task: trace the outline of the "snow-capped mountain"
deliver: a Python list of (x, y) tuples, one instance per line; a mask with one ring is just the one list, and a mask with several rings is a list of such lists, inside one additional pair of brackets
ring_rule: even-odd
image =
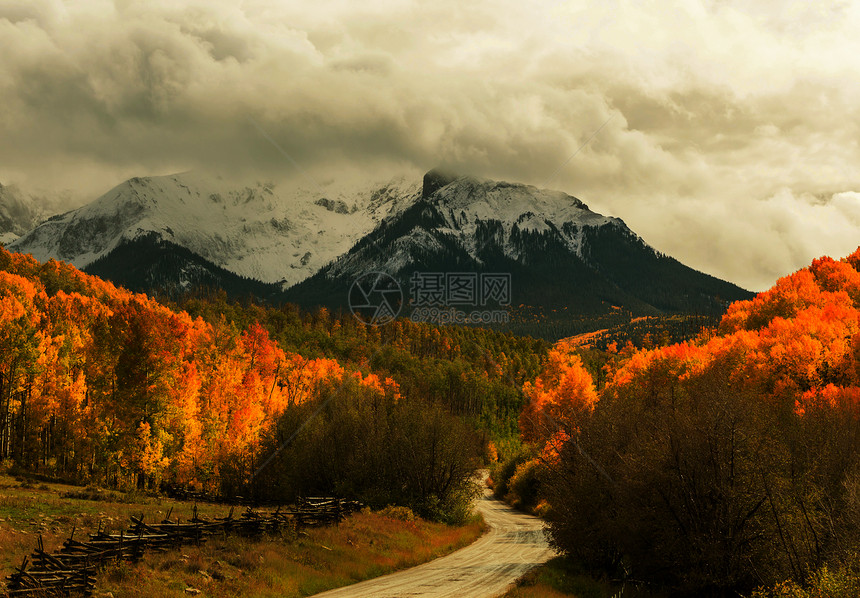
[(622, 310), (638, 315), (685, 313), (712, 313), (723, 310), (726, 301), (749, 298), (752, 294), (734, 285), (696, 271), (652, 249), (620, 219), (596, 214), (578, 199), (561, 192), (538, 189), (532, 186), (455, 176), (433, 171), (425, 175), (420, 198), (403, 210), (386, 218), (374, 231), (360, 240), (345, 254), (313, 276), (286, 291), (286, 300), (308, 304), (320, 303), (335, 307), (345, 306), (351, 283), (367, 272), (386, 272), (398, 280), (408, 303), (412, 277), (417, 272), (462, 272), (510, 274), (512, 304), (543, 308), (532, 315), (541, 320), (550, 312), (595, 316)]
[(23, 234), (30, 230), (46, 218), (46, 209), (42, 202), (23, 193), (15, 187), (0, 185), (0, 243), (9, 244)]
[(242, 277), (290, 286), (306, 278), (346, 251), (385, 218), (404, 208), (420, 195), (420, 183), (399, 179), (361, 189), (281, 188), (269, 182), (244, 186), (230, 185), (217, 178), (194, 173), (129, 179), (87, 205), (50, 219), (9, 245), (10, 250), (32, 254), (37, 260), (60, 259), (85, 269), (96, 261), (103, 260), (120, 247), (139, 239), (158, 239), (186, 249), (217, 266)]

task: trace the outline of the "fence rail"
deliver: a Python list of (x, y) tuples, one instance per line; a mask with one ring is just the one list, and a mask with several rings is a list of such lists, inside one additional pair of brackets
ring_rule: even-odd
[(249, 507), (236, 518), (232, 506), (227, 516), (208, 519), (200, 517), (195, 504), (191, 519), (184, 523), (179, 520), (171, 521), (172, 508), (162, 522), (146, 523), (143, 515), (130, 517), (131, 523), (127, 530), (114, 533), (103, 530), (100, 522), (97, 532), (87, 534), (88, 540), (75, 540), (75, 528), (56, 554), (44, 551), (42, 536), (38, 537), (37, 547), (7, 579), (6, 597), (26, 596), (43, 597), (81, 595), (91, 595), (95, 587), (97, 570), (112, 561), (138, 561), (147, 551), (162, 552), (191, 543), (198, 544), (209, 536), (235, 533), (250, 537), (276, 533), (282, 530), (338, 524), (347, 515), (360, 509), (362, 505), (356, 501), (325, 497), (301, 499), (297, 505), (272, 511), (259, 511)]

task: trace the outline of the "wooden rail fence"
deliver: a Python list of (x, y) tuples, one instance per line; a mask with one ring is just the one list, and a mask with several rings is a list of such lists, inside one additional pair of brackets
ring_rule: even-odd
[(50, 554), (44, 550), (42, 535), (38, 537), (37, 547), (7, 579), (6, 597), (91, 595), (94, 589), (97, 570), (109, 562), (118, 561), (137, 561), (148, 551), (162, 552), (186, 544), (203, 542), (208, 536), (235, 533), (250, 537), (276, 533), (284, 529), (321, 526), (339, 523), (347, 515), (360, 509), (362, 505), (358, 502), (332, 498), (309, 498), (299, 501), (298, 505), (264, 512), (248, 508), (236, 518), (232, 506), (227, 516), (207, 519), (198, 516), (196, 504), (191, 519), (185, 522), (171, 520), (172, 509), (160, 523), (145, 523), (143, 513), (140, 517), (130, 516), (131, 524), (127, 530), (109, 534), (100, 524), (96, 533), (89, 533), (87, 541), (75, 540), (75, 528), (58, 551)]

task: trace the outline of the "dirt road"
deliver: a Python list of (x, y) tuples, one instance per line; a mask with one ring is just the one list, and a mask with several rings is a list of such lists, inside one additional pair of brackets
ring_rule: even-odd
[(551, 558), (554, 554), (547, 544), (542, 531), (542, 522), (536, 518), (515, 511), (506, 505), (492, 498), (490, 491), (486, 490), (483, 497), (477, 501), (477, 510), (483, 514), (490, 530), (474, 543), (454, 553), (416, 567), (349, 586), (315, 595), (315, 598), (441, 598), (446, 597), (493, 598), (501, 594), (527, 571)]

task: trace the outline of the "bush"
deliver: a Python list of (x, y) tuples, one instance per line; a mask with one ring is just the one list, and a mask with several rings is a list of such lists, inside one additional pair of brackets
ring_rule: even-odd
[(473, 482), (467, 482), (462, 488), (443, 500), (437, 494), (428, 498), (421, 507), (421, 513), (428, 519), (451, 525), (464, 525), (475, 519), (472, 506), (473, 500), (481, 494), (480, 486)]
[(534, 457), (532, 450), (528, 446), (520, 445), (508, 458), (495, 464), (491, 469), (490, 475), (493, 483), (493, 487), (494, 497), (504, 500), (510, 491), (509, 482), (516, 472), (517, 467)]
[(816, 572), (805, 586), (792, 581), (784, 581), (769, 589), (759, 590), (752, 594), (752, 598), (855, 598), (860, 595), (860, 576), (856, 569), (840, 568), (833, 570), (825, 566)]
[(401, 506), (390, 505), (378, 511), (379, 515), (402, 521), (410, 522), (415, 520), (415, 514), (410, 508)]
[(517, 509), (533, 512), (540, 499), (539, 493), (541, 484), (540, 475), (542, 467), (539, 459), (535, 458), (518, 465), (507, 483), (509, 491), (504, 499)]
[(136, 491), (122, 492), (103, 489), (94, 485), (88, 485), (87, 487), (77, 490), (72, 490), (62, 494), (63, 498), (109, 502), (130, 504), (135, 503), (145, 503), (150, 502), (149, 497)]

